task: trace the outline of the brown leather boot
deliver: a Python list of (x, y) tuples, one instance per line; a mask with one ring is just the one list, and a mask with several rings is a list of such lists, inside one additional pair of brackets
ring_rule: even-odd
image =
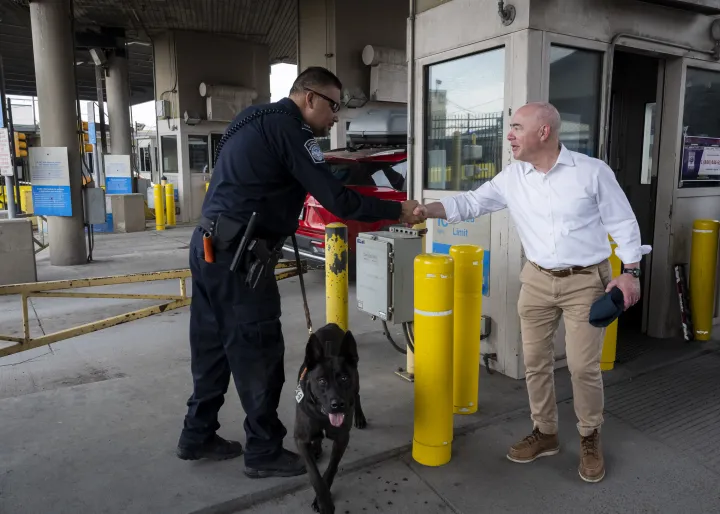
[(532, 433), (511, 447), (507, 455), (508, 459), (517, 463), (528, 463), (533, 461), (540, 457), (556, 455), (559, 451), (559, 442), (557, 434), (544, 434), (536, 427)]
[(585, 437), (581, 437), (581, 454), (580, 463), (578, 471), (581, 478), (586, 482), (595, 483), (601, 481), (605, 475), (605, 470), (599, 431), (595, 430), (590, 436)]

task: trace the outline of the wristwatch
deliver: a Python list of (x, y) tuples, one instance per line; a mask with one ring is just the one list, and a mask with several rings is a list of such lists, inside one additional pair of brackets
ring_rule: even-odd
[(638, 278), (641, 276), (641, 271), (639, 267), (637, 268), (624, 268), (622, 269), (622, 273), (624, 273), (631, 274), (633, 277)]

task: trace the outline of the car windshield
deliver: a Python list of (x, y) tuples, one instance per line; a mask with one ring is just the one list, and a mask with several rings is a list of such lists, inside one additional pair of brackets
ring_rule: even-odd
[(405, 191), (407, 165), (407, 161), (397, 162), (384, 162), (376, 161), (370, 162), (345, 161), (341, 162), (328, 162), (335, 176), (342, 181), (344, 185), (357, 186), (365, 186), (388, 187), (400, 191)]

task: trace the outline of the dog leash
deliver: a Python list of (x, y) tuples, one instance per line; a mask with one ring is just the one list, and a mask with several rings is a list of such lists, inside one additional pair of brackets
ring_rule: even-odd
[(313, 333), (311, 318), (304, 284), (303, 272), (300, 260), (299, 252), (295, 234), (291, 236), (294, 249), (296, 264), (299, 273), (299, 277), (301, 289), (303, 300), (306, 322), (309, 334)]

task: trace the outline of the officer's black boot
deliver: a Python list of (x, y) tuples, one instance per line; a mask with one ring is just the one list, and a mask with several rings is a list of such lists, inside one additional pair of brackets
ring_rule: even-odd
[(197, 444), (191, 445), (179, 443), (176, 453), (179, 458), (185, 460), (196, 460), (204, 458), (212, 460), (227, 460), (241, 456), (243, 452), (242, 446), (239, 442), (226, 440), (216, 435), (212, 439), (202, 444)]
[(284, 448), (279, 457), (272, 461), (266, 463), (245, 467), (245, 473), (248, 477), (253, 478), (284, 477), (291, 477), (305, 474), (307, 472), (302, 457)]

